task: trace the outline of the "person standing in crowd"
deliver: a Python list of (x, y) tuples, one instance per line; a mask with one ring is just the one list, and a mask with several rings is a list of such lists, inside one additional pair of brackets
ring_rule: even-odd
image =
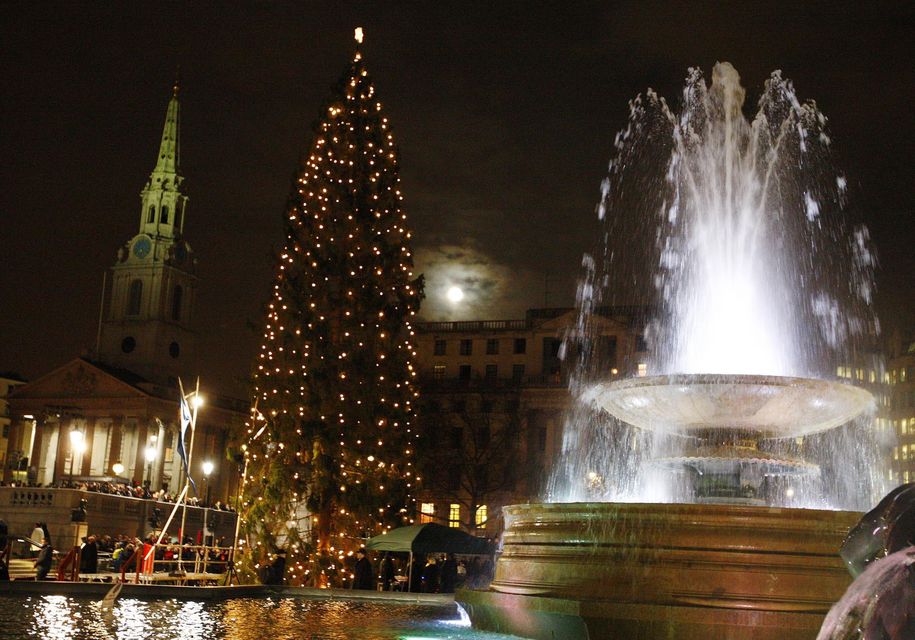
[(9, 550), (8, 527), (4, 520), (0, 518), (0, 581), (9, 581)]
[(393, 561), (388, 552), (386, 552), (382, 560), (380, 574), (384, 591), (391, 591), (395, 578), (395, 569)]
[(367, 558), (365, 549), (360, 548), (356, 553), (357, 559), (354, 572), (354, 578), (351, 589), (372, 590), (375, 588), (374, 583), (373, 568), (370, 560)]
[(439, 579), (440, 575), (439, 566), (434, 555), (430, 555), (426, 564), (423, 570), (422, 578), (423, 586), (423, 592), (428, 593), (437, 593), (439, 590)]
[(85, 544), (82, 546), (80, 554), (80, 573), (94, 574), (98, 572), (98, 548), (95, 536), (89, 536)]
[(51, 537), (49, 532), (45, 523), (39, 523), (43, 533), (41, 546), (34, 564), (36, 571), (36, 580), (44, 580), (47, 576), (50, 570), (53, 559), (53, 548), (51, 544)]
[(449, 553), (441, 569), (441, 593), (454, 593), (456, 587), (458, 576), (457, 562), (453, 553)]

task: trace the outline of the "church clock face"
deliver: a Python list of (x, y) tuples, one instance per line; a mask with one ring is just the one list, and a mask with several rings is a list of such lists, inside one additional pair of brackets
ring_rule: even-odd
[(133, 247), (133, 254), (138, 258), (145, 258), (150, 253), (151, 247), (151, 242), (148, 237), (142, 236), (135, 241)]

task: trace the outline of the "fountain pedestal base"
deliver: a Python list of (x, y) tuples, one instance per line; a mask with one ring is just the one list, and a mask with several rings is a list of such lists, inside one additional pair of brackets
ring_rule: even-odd
[(547, 640), (657, 639), (786, 640), (813, 639), (831, 605), (841, 597), (851, 579), (837, 552), (845, 535), (860, 517), (859, 513), (710, 504), (555, 503), (506, 507), (503, 551), (489, 592), (460, 592), (457, 598), (478, 628)]

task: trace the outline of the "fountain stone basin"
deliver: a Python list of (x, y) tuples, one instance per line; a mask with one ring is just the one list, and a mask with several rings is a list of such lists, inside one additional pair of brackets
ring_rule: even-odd
[(638, 428), (706, 437), (710, 431), (723, 430), (733, 433), (749, 433), (760, 439), (797, 437), (826, 431), (851, 421), (873, 405), (873, 396), (865, 389), (826, 380), (775, 376), (695, 374), (671, 374), (595, 384), (584, 393), (583, 400)]
[(495, 577), (489, 592), (461, 591), (456, 598), (469, 613), (475, 627), (537, 639), (590, 640), (633, 639), (722, 640), (813, 640), (831, 604), (840, 598), (852, 580), (837, 552), (847, 531), (861, 516), (853, 512), (710, 504), (554, 503), (515, 505), (504, 508), (503, 551), (497, 563)]

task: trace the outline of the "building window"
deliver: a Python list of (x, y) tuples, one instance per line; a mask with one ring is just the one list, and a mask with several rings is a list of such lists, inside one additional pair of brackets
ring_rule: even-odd
[(475, 519), (475, 523), (477, 527), (484, 527), (488, 519), (488, 510), (487, 505), (478, 505), (476, 510)]
[(444, 380), (446, 367), (443, 364), (433, 365), (433, 380), (437, 380), (439, 381)]
[(638, 377), (643, 377), (647, 376), (647, 364), (645, 363), (638, 363), (637, 368), (637, 373)]
[(513, 352), (515, 355), (526, 354), (526, 338), (515, 338), (513, 346)]
[(148, 210), (147, 223), (154, 223), (155, 221), (155, 206), (151, 205)]
[(451, 503), (449, 506), (449, 527), (456, 528), (460, 527), (460, 503)]
[(486, 343), (486, 355), (497, 355), (499, 352), (499, 339), (488, 339)]
[(486, 381), (491, 382), (496, 381), (498, 373), (498, 368), (496, 364), (486, 364), (485, 367), (485, 377)]
[(446, 355), (446, 348), (447, 342), (443, 339), (436, 339), (434, 342), (434, 350), (433, 352), (435, 356), (442, 356)]
[(140, 314), (143, 284), (141, 280), (133, 280), (130, 285), (127, 310), (127, 315), (135, 316)]
[(470, 381), (471, 377), (472, 370), (470, 365), (463, 364), (459, 366), (459, 380), (466, 382)]
[(462, 339), (460, 342), (460, 355), (472, 355), (472, 339)]
[(160, 221), (163, 224), (167, 224), (169, 220), (169, 211), (168, 206), (161, 206)]
[(523, 380), (525, 372), (525, 364), (514, 364), (512, 367), (512, 380), (517, 383), (519, 383)]
[(183, 294), (183, 289), (180, 285), (176, 285), (173, 290), (172, 305), (172, 321), (181, 321), (181, 310)]
[(434, 522), (435, 507), (434, 503), (425, 503), (421, 503), (420, 514), (420, 524)]
[(643, 335), (636, 335), (636, 352), (648, 352), (647, 341)]
[(543, 375), (558, 376), (561, 370), (561, 364), (560, 353), (562, 342), (560, 339), (551, 337), (543, 338), (543, 351), (542, 355), (543, 365)]

